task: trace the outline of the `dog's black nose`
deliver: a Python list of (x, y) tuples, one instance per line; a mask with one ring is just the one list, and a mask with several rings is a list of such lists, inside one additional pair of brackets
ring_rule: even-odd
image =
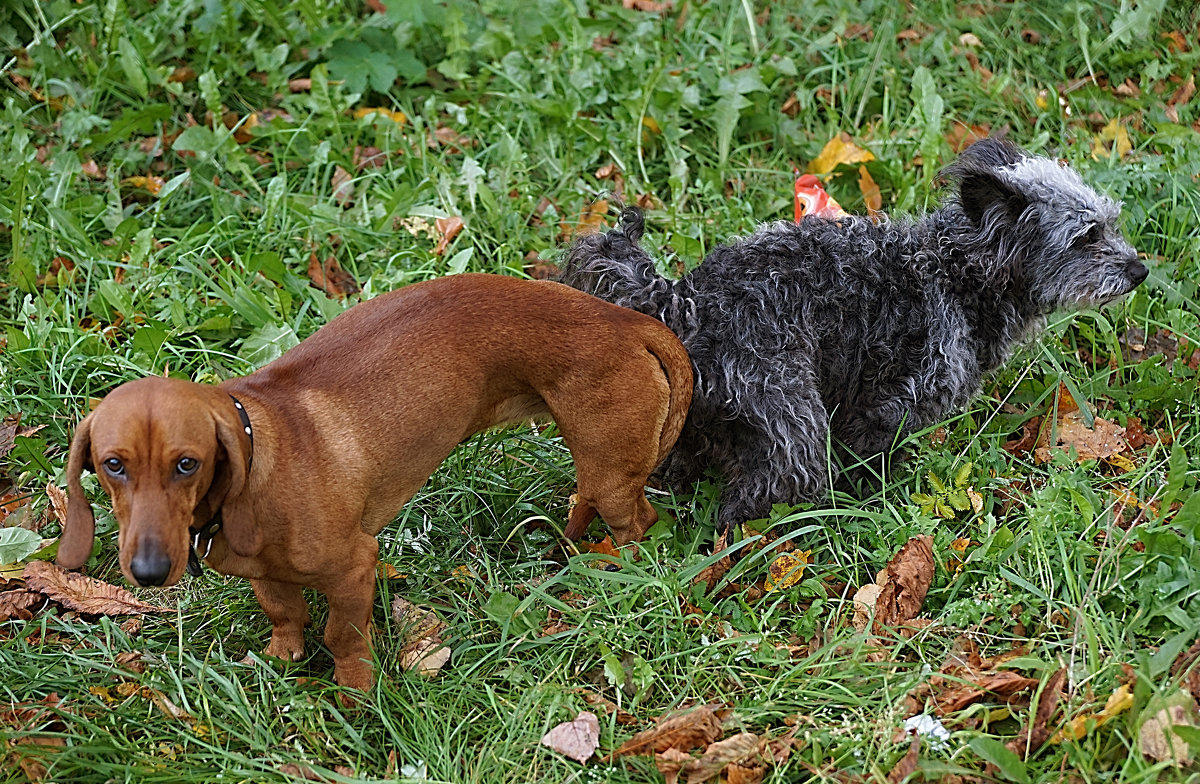
[(1140, 284), (1148, 277), (1148, 270), (1146, 266), (1139, 261), (1134, 260), (1127, 265), (1126, 272), (1127, 276), (1135, 286)]
[(165, 554), (155, 548), (143, 548), (133, 558), (130, 563), (130, 570), (133, 576), (141, 586), (159, 586), (164, 584), (171, 570), (171, 561)]

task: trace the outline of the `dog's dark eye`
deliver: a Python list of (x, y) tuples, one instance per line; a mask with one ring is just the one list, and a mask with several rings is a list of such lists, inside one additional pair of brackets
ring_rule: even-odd
[(192, 474), (197, 470), (199, 463), (197, 459), (189, 457), (183, 457), (178, 462), (176, 468), (177, 473), (182, 476), (188, 476)]
[(125, 476), (125, 468), (122, 462), (117, 458), (113, 457), (103, 461), (103, 466), (106, 472), (110, 475), (116, 477)]

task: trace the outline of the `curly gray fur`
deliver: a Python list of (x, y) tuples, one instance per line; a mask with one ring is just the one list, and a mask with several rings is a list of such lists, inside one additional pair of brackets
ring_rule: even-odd
[(663, 277), (639, 243), (645, 229), (641, 211), (626, 208), (617, 229), (579, 239), (567, 253), (560, 280), (604, 299), (655, 316), (672, 328), (688, 349), (695, 369), (695, 393), (685, 428), (662, 472), (678, 491), (687, 491), (711, 467), (724, 478), (719, 517), (721, 530), (768, 514), (772, 504), (825, 500), (835, 470), (826, 461), (827, 432), (840, 447), (863, 458), (886, 453), (896, 438), (942, 420), (979, 391), (983, 375), (1001, 366), (1016, 345), (1040, 329), (1051, 312), (1102, 304), (1129, 293), (1148, 273), (1115, 224), (1121, 207), (1088, 187), (1074, 171), (1047, 158), (1033, 157), (1007, 141), (987, 138), (966, 149), (942, 174), (956, 186), (942, 207), (920, 219), (874, 222), (861, 217), (777, 222), (711, 252), (702, 263), (677, 282)]

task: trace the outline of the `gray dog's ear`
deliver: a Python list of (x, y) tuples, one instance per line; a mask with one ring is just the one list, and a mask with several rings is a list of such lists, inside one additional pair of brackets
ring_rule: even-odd
[(229, 416), (215, 415), (216, 433), (225, 457), (223, 465), (217, 469), (210, 497), (217, 492), (223, 497), (213, 499), (211, 508), (221, 508), (224, 533), (231, 549), (237, 554), (244, 557), (252, 557), (260, 552), (264, 543), (261, 531), (254, 517), (247, 488), (248, 472), (250, 459), (249, 440), (234, 416), (231, 403)]
[[(984, 221), (995, 220), (1015, 221), (1028, 206), (1028, 199), (1004, 175), (1001, 170), (1021, 161), (1026, 155), (1019, 147), (1005, 140), (993, 137), (981, 140), (964, 150), (956, 160), (942, 170), (941, 177), (955, 181), (958, 186), (958, 201), (965, 215), (977, 226), (983, 228)], [(992, 215), (988, 215), (989, 209), (998, 209)]]
[(80, 422), (76, 429), (70, 450), (67, 469), (68, 491), (68, 505), (66, 525), (60, 538), (56, 561), (61, 566), (68, 569), (79, 569), (86, 562), (92, 551), (95, 525), (93, 512), (80, 482), (83, 469), (94, 470), (90, 454), (91, 442), (90, 432), (92, 415), (88, 415)]

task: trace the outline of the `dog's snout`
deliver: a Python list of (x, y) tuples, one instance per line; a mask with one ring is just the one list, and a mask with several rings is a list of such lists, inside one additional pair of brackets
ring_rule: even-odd
[(142, 547), (134, 556), (130, 563), (130, 571), (140, 586), (160, 586), (165, 583), (171, 570), (171, 559), (157, 547)]
[(1142, 263), (1136, 259), (1128, 263), (1126, 269), (1126, 273), (1131, 282), (1136, 286), (1142, 283), (1148, 277), (1148, 268)]

